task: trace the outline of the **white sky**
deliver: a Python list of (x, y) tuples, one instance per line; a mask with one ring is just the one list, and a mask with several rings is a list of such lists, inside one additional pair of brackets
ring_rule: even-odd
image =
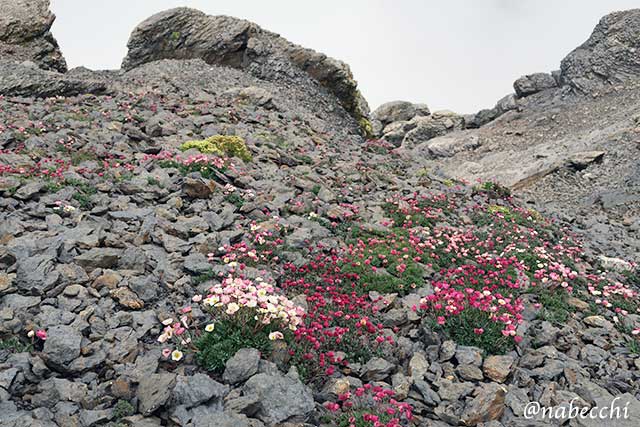
[(70, 67), (82, 65), (92, 69), (108, 69), (119, 68), (130, 32), (141, 21), (156, 12), (176, 6), (191, 6), (213, 15), (224, 14), (250, 20), (296, 43), (322, 52), (348, 63), (372, 109), (384, 102), (398, 99), (427, 103), (432, 110), (445, 109), (466, 113), (493, 106), (496, 100), (513, 91), (512, 82), (523, 74), (558, 69), (560, 61), (567, 53), (587, 39), (600, 17), (612, 11), (640, 7), (639, 0), (395, 0), (327, 0), (317, 1), (287, 0), (104, 0), (52, 0), (52, 9), (57, 16), (53, 31)]

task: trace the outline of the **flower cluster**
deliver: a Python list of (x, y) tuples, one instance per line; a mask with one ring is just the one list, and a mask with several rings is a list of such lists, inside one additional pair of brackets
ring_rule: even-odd
[[(276, 322), (292, 331), (296, 330), (301, 323), (304, 310), (296, 305), (285, 296), (276, 292), (276, 288), (259, 277), (253, 280), (236, 277), (230, 275), (220, 283), (211, 287), (207, 296), (202, 299), (202, 305), (207, 308), (212, 309), (215, 315), (221, 312), (229, 316), (241, 315), (243, 309), (249, 309), (248, 313), (263, 326)], [(277, 337), (281, 335), (276, 334), (272, 337)], [(196, 295), (196, 300), (201, 299)]]
[[(522, 321), (521, 313), (524, 308), (521, 300), (513, 295), (512, 291), (516, 291), (521, 287), (522, 267), (516, 258), (493, 258), (489, 259), (477, 258), (477, 265), (468, 264), (446, 271), (443, 280), (433, 283), (434, 293), (421, 300), (421, 309), (433, 311), (437, 317), (438, 325), (444, 325), (448, 317), (460, 315), (465, 310), (474, 309), (487, 314), (488, 319), (501, 325), (501, 335), (513, 337), (517, 343), (523, 338), (516, 334), (517, 327)], [(484, 328), (476, 328), (475, 333), (479, 335), (484, 333)]]
[(351, 271), (349, 258), (343, 253), (326, 253), (321, 246), (310, 248), (310, 261), (302, 265), (283, 263), (278, 254), (283, 242), (280, 234), (288, 232), (275, 221), (265, 225), (252, 223), (245, 241), (221, 247), (218, 254), (209, 254), (210, 262), (224, 262), (233, 272), (244, 271), (246, 264), (267, 265), (274, 269), (282, 268), (282, 289), (289, 295), (304, 295), (307, 307), (301, 322), (293, 333), (294, 341), (289, 343), (292, 347), (290, 352), (296, 364), (308, 375), (332, 375), (336, 369), (347, 365), (349, 361), (366, 362), (376, 348), (390, 339), (381, 334), (382, 325), (376, 321), (376, 306), (361, 288), (359, 276)]
[(411, 405), (397, 401), (394, 397), (395, 391), (369, 383), (357, 388), (354, 392), (348, 391), (338, 396), (337, 402), (327, 402), (323, 405), (332, 414), (336, 425), (347, 427), (365, 426), (378, 427), (398, 427), (408, 424), (413, 418), (413, 410)]
[(211, 166), (221, 170), (229, 166), (229, 160), (216, 155), (198, 154), (186, 156), (182, 156), (171, 151), (165, 150), (157, 154), (148, 154), (143, 157), (142, 161), (145, 162), (152, 160), (153, 161), (169, 161), (181, 166), (198, 168), (196, 167), (206, 167)]
[[(176, 349), (168, 348), (163, 349), (163, 356), (177, 363), (182, 359), (186, 350), (197, 353), (201, 351), (206, 352), (210, 342), (214, 345), (225, 339), (225, 330), (221, 330), (218, 326), (230, 327), (243, 337), (264, 335), (270, 341), (285, 340), (285, 333), (294, 333), (303, 322), (304, 310), (278, 291), (275, 286), (258, 277), (254, 280), (229, 275), (219, 283), (212, 286), (207, 295), (193, 295), (192, 300), (212, 315), (204, 327), (204, 335), (199, 332), (193, 323), (191, 306), (183, 307), (178, 322), (170, 318), (163, 321), (164, 328), (157, 340), (161, 343), (174, 342)], [(216, 360), (215, 367), (225, 362)], [(213, 335), (220, 335), (219, 339), (212, 339)], [(242, 343), (233, 342), (234, 346)], [(216, 353), (213, 357), (220, 358)]]
[[(164, 326), (162, 334), (158, 337), (157, 341), (161, 343), (165, 343), (173, 339), (177, 341), (182, 346), (188, 346), (192, 341), (190, 334), (188, 333), (189, 327), (189, 317), (184, 313), (177, 322), (172, 318), (165, 319), (162, 323)], [(172, 360), (179, 361), (182, 357), (182, 353), (179, 353), (180, 357), (176, 359), (175, 355)], [(190, 307), (189, 310), (182, 310), (189, 313)]]
[(189, 173), (198, 172), (205, 178), (215, 178), (217, 173), (222, 172), (228, 169), (234, 169), (233, 164), (226, 158), (211, 154), (196, 154), (187, 156), (183, 156), (170, 151), (165, 150), (157, 154), (143, 156), (142, 162), (147, 162), (152, 161), (157, 162), (160, 167), (165, 168), (176, 168), (184, 175)]
[(243, 241), (230, 245), (226, 245), (218, 248), (219, 254), (211, 253), (207, 254), (210, 262), (215, 262), (222, 253), (221, 259), (223, 263), (228, 265), (233, 273), (236, 269), (243, 270), (245, 267), (245, 263), (255, 264), (260, 262), (265, 264), (276, 263), (280, 260), (277, 249), (282, 245), (284, 241), (278, 234), (283, 229), (277, 222), (273, 223), (272, 227), (268, 228), (258, 224), (256, 222), (252, 222), (249, 227), (247, 241)]

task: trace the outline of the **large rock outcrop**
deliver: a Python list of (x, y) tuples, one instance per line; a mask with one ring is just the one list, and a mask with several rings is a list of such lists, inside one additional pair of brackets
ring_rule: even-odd
[(13, 96), (30, 96), (40, 98), (59, 96), (71, 96), (90, 93), (102, 93), (107, 91), (107, 83), (99, 81), (93, 79), (93, 73), (88, 71), (85, 76), (82, 69), (75, 69), (66, 74), (39, 69), (32, 64), (26, 65), (9, 61), (0, 60), (0, 95)]
[(29, 61), (36, 63), (40, 68), (62, 72), (67, 70), (66, 63), (60, 51), (56, 40), (49, 31), (55, 19), (55, 15), (49, 11), (49, 0), (0, 0), (0, 57), (4, 60), (11, 60), (20, 62)]
[(128, 70), (148, 62), (164, 59), (202, 59), (210, 64), (223, 65), (248, 71), (260, 78), (268, 80), (283, 80), (290, 81), (294, 84), (304, 84), (304, 78), (310, 78), (318, 82), (336, 97), (344, 108), (357, 120), (369, 115), (368, 106), (358, 90), (357, 85), (347, 64), (312, 50), (295, 45), (276, 34), (265, 30), (251, 22), (227, 16), (209, 16), (197, 10), (182, 7), (160, 12), (145, 20), (134, 29), (128, 43), (128, 53), (123, 61), (122, 68)]
[(626, 11), (612, 13), (603, 17), (597, 25), (588, 40), (574, 50), (562, 60), (560, 80), (563, 85), (569, 85), (582, 92), (593, 92), (606, 85), (623, 83), (628, 80), (640, 78), (640, 8)]

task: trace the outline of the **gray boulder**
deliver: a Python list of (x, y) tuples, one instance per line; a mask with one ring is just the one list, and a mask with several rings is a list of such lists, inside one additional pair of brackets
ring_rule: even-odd
[(496, 111), (498, 116), (512, 110), (517, 109), (518, 105), (516, 96), (513, 94), (509, 94), (498, 100), (494, 108)]
[(411, 102), (403, 101), (392, 101), (381, 105), (372, 113), (372, 118), (381, 122), (383, 127), (390, 123), (400, 121), (406, 121), (412, 119), (416, 114), (416, 109)]
[(431, 112), (427, 104), (423, 103), (415, 103), (417, 104), (413, 104), (413, 106), (415, 110), (416, 116), (427, 116), (431, 114)]
[(468, 119), (465, 120), (465, 124), (466, 128), (478, 128), (494, 120), (499, 116), (498, 112), (496, 108), (490, 109), (484, 109), (479, 111)]
[(368, 381), (379, 381), (383, 380), (388, 377), (395, 367), (396, 366), (382, 358), (378, 357), (374, 357), (365, 364), (362, 369), (362, 378)]
[(310, 389), (299, 381), (288, 376), (283, 376), (276, 374), (272, 374), (260, 373), (250, 378), (244, 385), (244, 394), (249, 396), (253, 395), (258, 398), (260, 409), (256, 415), (260, 420), (269, 425), (277, 424), (285, 421), (304, 420), (314, 408), (314, 400)]
[(176, 405), (183, 405), (188, 409), (213, 400), (220, 403), (229, 390), (228, 387), (215, 381), (205, 374), (198, 373), (192, 376), (178, 376), (173, 390), (172, 403)]
[(557, 87), (556, 81), (552, 75), (547, 73), (533, 73), (535, 74), (526, 75), (516, 80), (513, 85), (515, 92), (518, 97), (525, 97), (537, 93), (546, 89)]
[(49, 0), (0, 0), (0, 43), (0, 58), (13, 60), (19, 62), (29, 61), (37, 64), (40, 68), (62, 72), (67, 71), (66, 63), (55, 39), (49, 31), (55, 19), (55, 15), (49, 11)]
[(59, 278), (59, 273), (55, 272), (56, 257), (46, 254), (33, 255), (35, 256), (19, 258), (17, 262), (18, 279), (16, 284), (18, 288), (24, 291), (35, 294), (44, 294), (55, 286)]
[(560, 78), (561, 85), (568, 85), (579, 91), (586, 92), (592, 92), (604, 86), (622, 83), (640, 77), (640, 57), (638, 53), (640, 46), (640, 9), (634, 9), (626, 11), (615, 12), (605, 16), (601, 19), (588, 39), (563, 59), (561, 63)]
[(451, 157), (460, 152), (465, 151), (470, 151), (479, 147), (481, 142), (477, 134), (470, 131), (466, 130), (461, 132), (457, 132), (452, 134), (440, 136), (419, 144), (410, 152), (415, 155), (427, 158), (434, 158)]
[(402, 145), (406, 147), (410, 147), (433, 138), (446, 134), (455, 130), (460, 130), (464, 128), (464, 119), (462, 116), (450, 111), (438, 111), (427, 117), (415, 117), (408, 123), (414, 128), (407, 132), (403, 140)]
[(116, 266), (122, 255), (122, 250), (115, 248), (93, 248), (86, 252), (75, 257), (75, 262), (82, 267), (87, 269), (100, 268), (112, 268)]
[(139, 412), (146, 416), (151, 414), (167, 402), (172, 395), (172, 391), (176, 383), (176, 376), (173, 374), (166, 373), (162, 374), (154, 374), (142, 377), (137, 392), (137, 396), (139, 400)]
[(43, 349), (43, 355), (47, 363), (59, 369), (63, 369), (80, 355), (82, 336), (78, 330), (70, 326), (62, 325), (53, 327), (48, 330), (48, 336)]
[(257, 373), (258, 371), (260, 360), (260, 353), (257, 349), (249, 348), (245, 348), (237, 351), (236, 354), (227, 361), (223, 375), (223, 378), (226, 383), (232, 384), (236, 384), (246, 380)]

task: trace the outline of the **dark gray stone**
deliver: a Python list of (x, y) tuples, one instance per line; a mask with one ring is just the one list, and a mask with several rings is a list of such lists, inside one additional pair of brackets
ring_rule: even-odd
[(286, 421), (303, 421), (314, 408), (314, 401), (310, 389), (298, 380), (285, 376), (274, 374), (270, 374), (260, 373), (250, 378), (245, 384), (243, 388), (244, 394), (249, 396), (254, 395), (259, 399), (260, 409), (256, 415), (261, 420), (269, 425), (276, 424)]
[(260, 360), (260, 353), (257, 349), (250, 348), (239, 349), (234, 356), (227, 361), (223, 375), (223, 378), (226, 383), (235, 384), (242, 382), (246, 380), (257, 373), (258, 371)]

